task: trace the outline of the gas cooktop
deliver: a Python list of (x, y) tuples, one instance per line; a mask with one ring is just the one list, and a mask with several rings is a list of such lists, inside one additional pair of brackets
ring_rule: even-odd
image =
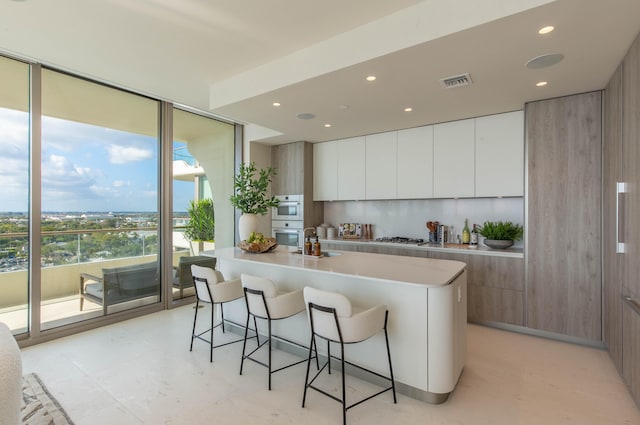
[(425, 240), (421, 239), (405, 237), (396, 236), (394, 237), (380, 237), (375, 239), (376, 242), (393, 243), (404, 244), (415, 245), (419, 246), (425, 244)]

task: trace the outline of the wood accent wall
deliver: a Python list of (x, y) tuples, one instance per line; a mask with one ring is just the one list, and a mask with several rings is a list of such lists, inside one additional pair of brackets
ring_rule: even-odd
[(528, 103), (525, 108), (526, 120), (526, 145), (528, 160), (528, 176), (526, 241), (527, 275), (527, 326), (533, 328), (595, 341), (602, 340), (601, 313), (601, 148), (602, 130), (601, 91)]
[(603, 293), (605, 308), (603, 312), (603, 340), (609, 348), (611, 357), (618, 371), (622, 373), (622, 312), (623, 302), (621, 297), (623, 273), (622, 262), (623, 257), (616, 252), (617, 212), (616, 205), (617, 192), (616, 183), (622, 181), (622, 165), (623, 161), (622, 142), (622, 64), (616, 71), (605, 91), (603, 100), (604, 116), (603, 173)]

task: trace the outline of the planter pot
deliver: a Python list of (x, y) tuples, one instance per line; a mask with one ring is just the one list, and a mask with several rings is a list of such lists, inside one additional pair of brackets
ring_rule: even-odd
[(191, 252), (195, 255), (199, 255), (200, 252), (208, 250), (212, 250), (215, 249), (215, 244), (214, 242), (204, 241), (191, 241)]
[(257, 218), (256, 214), (249, 214), (245, 213), (240, 216), (238, 227), (239, 236), (241, 241), (247, 240), (251, 232), (255, 232), (257, 228)]
[(484, 244), (489, 247), (495, 249), (505, 249), (510, 247), (514, 244), (514, 240), (498, 240), (485, 239)]

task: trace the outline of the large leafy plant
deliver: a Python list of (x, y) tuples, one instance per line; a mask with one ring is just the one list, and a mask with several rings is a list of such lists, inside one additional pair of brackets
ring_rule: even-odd
[(520, 224), (515, 224), (509, 221), (504, 222), (500, 221), (495, 222), (491, 221), (485, 221), (483, 225), (477, 229), (478, 233), (485, 237), (486, 239), (495, 240), (520, 240), (523, 236), (523, 228)]
[(214, 208), (212, 199), (208, 198), (195, 201), (191, 201), (187, 211), (190, 218), (185, 230), (185, 234), (188, 239), (192, 241), (214, 241), (215, 237), (215, 227)]
[(254, 161), (250, 163), (242, 163), (238, 173), (234, 178), (234, 194), (230, 198), (231, 204), (243, 213), (252, 214), (258, 214), (262, 215), (266, 214), (271, 207), (275, 207), (279, 205), (279, 200), (274, 197), (267, 196), (268, 187), (276, 173), (275, 169), (271, 167), (258, 170)]

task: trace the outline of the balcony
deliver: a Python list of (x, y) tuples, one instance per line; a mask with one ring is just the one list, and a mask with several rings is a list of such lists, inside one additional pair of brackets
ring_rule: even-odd
[[(43, 240), (56, 240), (57, 250), (47, 250), (46, 258), (43, 250), (41, 273), (41, 329), (49, 329), (105, 315), (103, 306), (85, 298), (82, 310), (80, 308), (80, 273), (102, 276), (102, 269), (119, 267), (156, 261), (157, 257), (154, 239), (157, 232), (156, 228), (138, 227), (139, 228), (115, 229), (83, 230), (57, 232), (43, 232)], [(4, 258), (0, 264), (0, 321), (6, 323), (14, 334), (27, 332), (29, 315), (28, 310), (28, 272), (26, 259), (22, 260), (14, 254), (21, 250), (14, 250), (12, 259)], [(139, 255), (118, 256), (113, 250), (88, 243), (89, 239), (108, 240), (114, 233), (122, 236), (123, 232), (128, 236), (120, 239), (138, 246), (129, 246), (125, 251), (137, 252)], [(177, 266), (180, 257), (193, 254), (189, 242), (183, 237), (182, 228), (176, 227), (173, 233), (173, 267)], [(110, 306), (107, 314), (159, 302), (159, 295), (145, 296)], [(0, 238), (9, 238), (13, 241), (22, 241), (26, 244), (27, 236), (24, 232), (11, 234), (0, 234)], [(186, 297), (194, 294), (193, 288), (186, 288), (181, 296)], [(178, 288), (173, 288), (173, 299), (181, 298)], [(75, 245), (76, 251), (72, 253), (68, 249), (70, 245)], [(4, 252), (5, 257), (9, 254)]]

